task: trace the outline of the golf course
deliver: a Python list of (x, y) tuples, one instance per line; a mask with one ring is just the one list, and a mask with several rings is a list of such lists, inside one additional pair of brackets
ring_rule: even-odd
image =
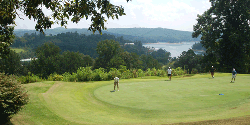
[(138, 124), (143, 125), (154, 124), (250, 124), (250, 74), (241, 74), (237, 75), (235, 83), (231, 83), (231, 73), (215, 73), (215, 78), (211, 78), (210, 74), (204, 74), (197, 74), (192, 76), (182, 77), (178, 76), (172, 77), (171, 81), (166, 77), (162, 77), (150, 76), (131, 79), (120, 79), (119, 84), (120, 91), (113, 91), (114, 85), (113, 81), (70, 82), (56, 81), (47, 81), (25, 84), (23, 84), (29, 95), (29, 102), (18, 114), (14, 115), (11, 121), (14, 125), (71, 125), (94, 124)]

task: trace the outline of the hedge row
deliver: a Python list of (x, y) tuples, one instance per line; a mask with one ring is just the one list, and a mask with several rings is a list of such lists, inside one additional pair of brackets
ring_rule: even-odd
[[(77, 71), (76, 73), (71, 73), (73, 74), (67, 73), (67, 72), (61, 75), (59, 75), (55, 73), (50, 75), (48, 80), (59, 81), (74, 82), (93, 81), (106, 81), (111, 80), (116, 76), (122, 79), (127, 79), (140, 77), (149, 76), (158, 76), (163, 77), (167, 76), (167, 70), (163, 69), (159, 69), (151, 68), (153, 69), (148, 69), (145, 71), (144, 71), (140, 69), (131, 69), (133, 70), (126, 69), (126, 66), (120, 66), (120, 68), (119, 69), (113, 68), (111, 68), (109, 72), (105, 72), (105, 69), (101, 68), (93, 70), (91, 70), (91, 67), (80, 67)], [(172, 69), (172, 75), (175, 76), (187, 74), (179, 67), (175, 69)]]
[[(141, 69), (131, 69), (133, 70), (126, 69), (126, 66), (120, 66), (120, 68), (119, 69), (113, 68), (111, 68), (109, 72), (106, 72), (104, 68), (101, 68), (93, 70), (92, 71), (91, 67), (82, 67), (78, 68), (77, 72), (72, 74), (67, 72), (63, 73), (65, 74), (60, 75), (56, 73), (50, 74), (50, 75), (47, 80), (52, 81), (59, 81), (74, 82), (93, 81), (107, 81), (111, 80), (116, 76), (122, 79), (127, 79), (140, 77), (149, 76), (158, 76), (163, 77), (167, 76), (167, 69), (159, 69), (151, 68), (153, 69), (148, 69), (145, 71), (144, 71)], [(37, 82), (42, 81), (42, 79), (35, 75), (29, 72), (29, 75), (19, 77), (19, 81), (23, 84), (26, 83)], [(172, 75), (174, 76), (185, 75), (186, 73), (186, 71), (184, 71), (180, 68), (182, 67), (179, 67), (175, 69), (172, 69)]]

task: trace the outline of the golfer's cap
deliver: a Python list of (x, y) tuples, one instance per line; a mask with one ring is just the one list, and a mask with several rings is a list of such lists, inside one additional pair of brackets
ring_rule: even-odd
[(169, 68), (170, 68), (170, 67), (169, 66)]
[(212, 67), (213, 67), (213, 66), (212, 65)]

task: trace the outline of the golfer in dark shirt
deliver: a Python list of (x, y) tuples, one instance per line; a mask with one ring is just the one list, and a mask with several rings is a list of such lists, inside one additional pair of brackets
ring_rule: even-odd
[(235, 83), (235, 80), (237, 73), (235, 69), (234, 67), (232, 73), (232, 78), (231, 83), (233, 80), (233, 78)]
[(212, 65), (212, 68), (210, 70), (212, 78), (214, 78), (214, 71), (216, 70)]

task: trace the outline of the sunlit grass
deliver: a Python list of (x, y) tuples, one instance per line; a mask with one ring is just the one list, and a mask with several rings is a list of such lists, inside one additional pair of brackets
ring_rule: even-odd
[[(68, 82), (46, 82), (32, 83), (24, 85), (30, 93), (30, 102), (19, 114), (15, 115), (11, 122), (14, 124), (78, 124), (163, 124), (185, 122), (191, 122), (209, 120), (227, 119), (234, 117), (240, 117), (250, 115), (250, 83), (250, 75), (238, 75), (235, 83), (230, 83), (231, 79), (231, 73), (215, 73), (215, 78), (211, 79), (209, 74), (197, 74), (191, 77), (174, 77), (169, 82), (167, 77), (145, 77), (133, 79), (120, 79), (120, 91), (112, 92), (113, 88), (113, 81), (103, 81), (82, 83)], [(222, 93), (225, 95), (218, 95)]]
[(12, 51), (13, 49), (16, 53), (25, 52), (25, 50), (20, 48), (11, 48)]

